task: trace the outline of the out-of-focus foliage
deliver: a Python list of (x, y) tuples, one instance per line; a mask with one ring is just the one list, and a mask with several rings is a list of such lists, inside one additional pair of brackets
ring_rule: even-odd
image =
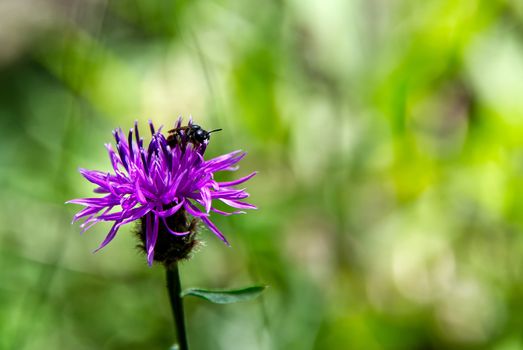
[(253, 300), (261, 295), (266, 288), (266, 286), (253, 286), (244, 288), (232, 290), (211, 290), (196, 288), (189, 288), (181, 292), (181, 296), (184, 297), (192, 296), (200, 298), (216, 304), (230, 304), (239, 302), (243, 302)]
[(247, 215), (215, 219), (233, 246), (228, 248), (209, 232), (200, 233), (205, 245), (181, 268), (184, 287), (231, 288), (263, 283), (270, 286), (261, 299), (244, 304), (213, 305), (192, 297), (186, 300), (189, 338), (193, 349), (366, 349), (523, 349), (523, 19), (523, 3), (518, 0), (445, 0), (219, 1), (117, 0), (64, 1), (4, 0), (0, 2), (0, 195), (0, 349), (167, 349), (175, 341), (161, 267), (148, 268), (137, 248), (132, 225), (123, 228), (110, 246), (91, 255), (109, 228), (100, 224), (81, 237), (70, 221), (77, 207), (62, 204), (68, 199), (85, 196), (93, 189), (77, 172), (78, 167), (110, 170), (103, 143), (111, 141), (111, 128), (130, 128), (136, 118), (143, 124), (149, 118), (170, 127), (178, 115), (189, 116), (208, 129), (221, 127), (225, 130), (213, 135), (208, 156), (241, 148), (249, 152), (238, 175), (257, 169), (261, 172), (247, 186), (260, 210)]

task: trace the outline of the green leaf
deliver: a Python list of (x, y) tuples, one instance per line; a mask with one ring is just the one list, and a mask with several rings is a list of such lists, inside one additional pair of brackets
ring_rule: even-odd
[(234, 290), (210, 290), (195, 288), (191, 288), (187, 289), (181, 293), (181, 296), (184, 297), (189, 295), (205, 299), (211, 302), (218, 304), (226, 304), (252, 300), (259, 296), (266, 288), (268, 286), (253, 286)]
[(175, 344), (168, 350), (179, 350), (179, 346), (176, 344)]

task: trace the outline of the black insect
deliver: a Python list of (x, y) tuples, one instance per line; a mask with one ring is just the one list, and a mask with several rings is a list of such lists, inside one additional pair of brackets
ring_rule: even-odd
[(199, 125), (193, 124), (188, 128), (188, 130), (186, 131), (189, 141), (195, 143), (195, 142), (200, 143), (204, 143), (204, 142), (209, 140), (210, 136), (210, 134), (214, 132), (220, 131), (223, 129), (216, 129), (209, 131), (202, 129)]
[(220, 131), (223, 129), (216, 129), (209, 131), (204, 130), (200, 126), (195, 124), (190, 124), (192, 125), (180, 127), (169, 130), (169, 135), (167, 141), (172, 146), (177, 144), (189, 142), (195, 145), (203, 144), (210, 139), (210, 134), (214, 132)]

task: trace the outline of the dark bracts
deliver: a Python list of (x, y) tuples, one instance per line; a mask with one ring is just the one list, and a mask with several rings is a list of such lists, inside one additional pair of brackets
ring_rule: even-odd
[[(197, 246), (199, 242), (196, 238), (197, 228), (197, 219), (193, 219), (189, 220), (184, 209), (180, 209), (173, 215), (165, 219), (170, 228), (178, 232), (184, 232), (188, 231), (191, 233), (184, 235), (174, 235), (169, 232), (161, 220), (159, 225), (157, 241), (154, 250), (154, 261), (162, 263), (167, 267), (181, 260), (188, 259), (193, 249)], [(141, 243), (139, 247), (146, 254), (146, 216), (140, 219), (140, 224), (137, 230), (137, 234)], [(146, 215), (154, 215), (150, 213)]]

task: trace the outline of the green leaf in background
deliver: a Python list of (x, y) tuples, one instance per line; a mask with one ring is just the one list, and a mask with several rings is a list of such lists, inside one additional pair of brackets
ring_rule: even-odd
[(189, 288), (182, 292), (181, 296), (184, 297), (190, 295), (208, 300), (209, 301), (218, 304), (226, 304), (239, 302), (252, 300), (259, 296), (266, 288), (268, 286), (253, 286), (234, 290), (210, 290), (195, 288)]
[(175, 344), (168, 350), (179, 350), (179, 348), (177, 344)]

